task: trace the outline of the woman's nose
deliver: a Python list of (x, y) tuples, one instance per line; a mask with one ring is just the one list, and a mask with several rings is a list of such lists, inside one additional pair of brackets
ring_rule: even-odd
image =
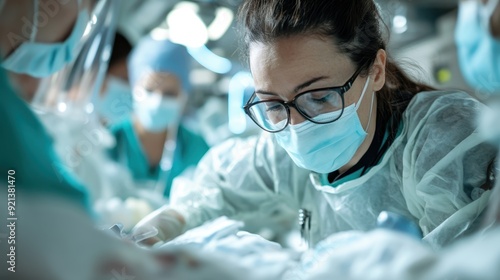
[(296, 108), (292, 107), (290, 109), (290, 124), (292, 125), (296, 125), (301, 123), (307, 120), (298, 112)]

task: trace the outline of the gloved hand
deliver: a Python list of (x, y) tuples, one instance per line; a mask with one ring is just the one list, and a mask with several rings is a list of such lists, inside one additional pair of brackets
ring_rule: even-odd
[(136, 226), (132, 229), (131, 234), (133, 236), (139, 236), (157, 230), (158, 234), (155, 236), (143, 240), (142, 243), (148, 245), (153, 245), (160, 241), (168, 241), (178, 236), (183, 233), (185, 224), (186, 224), (184, 217), (179, 213), (168, 206), (164, 206), (154, 211), (138, 222)]
[(418, 225), (414, 223), (407, 218), (402, 215), (387, 211), (382, 211), (379, 215), (377, 221), (377, 227), (384, 228), (405, 233), (409, 235), (418, 239), (422, 239), (423, 235), (421, 230)]

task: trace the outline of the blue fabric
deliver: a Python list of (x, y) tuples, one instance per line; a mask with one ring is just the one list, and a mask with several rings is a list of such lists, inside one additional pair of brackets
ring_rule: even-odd
[(80, 11), (72, 31), (68, 38), (64, 42), (54, 43), (42, 43), (30, 41), (24, 42), (9, 55), (2, 64), (3, 67), (13, 72), (30, 75), (34, 77), (47, 77), (57, 72), (74, 59), (77, 47), (83, 35), (89, 20), (89, 15), (87, 10)]
[[(111, 157), (117, 161), (121, 162), (125, 162), (127, 166), (136, 180), (148, 179), (157, 180), (159, 176), (159, 168), (157, 167), (152, 170), (151, 169), (139, 139), (134, 130), (131, 119), (124, 121), (109, 128), (116, 139), (116, 146), (110, 150)], [(172, 168), (168, 175), (164, 196), (169, 197), (172, 184), (174, 178), (182, 173), (186, 168), (196, 166), (199, 161), (208, 150), (209, 147), (202, 137), (180, 125), (178, 129), (177, 139)]]
[(481, 4), (477, 1), (464, 2), (460, 4), (459, 14), (455, 32), (455, 40), (457, 45), (459, 66), (465, 79), (470, 86), (485, 93), (492, 94), (500, 94), (500, 40), (492, 36), (487, 27), (481, 24), (480, 8)]
[(8, 170), (15, 170), (16, 190), (28, 193), (47, 194), (54, 195), (70, 199), (86, 208), (90, 212), (88, 196), (86, 190), (70, 173), (62, 163), (55, 152), (52, 141), (40, 122), (24, 101), (17, 96), (10, 84), (4, 69), (0, 67), (0, 129), (1, 133), (0, 144), (0, 172), (6, 178)]
[(173, 43), (168, 40), (155, 40), (150, 36), (146, 36), (136, 45), (130, 56), (128, 64), (130, 82), (133, 88), (147, 71), (164, 72), (174, 74), (181, 82), (183, 89), (188, 93), (192, 87), (189, 80), (191, 57), (184, 46)]

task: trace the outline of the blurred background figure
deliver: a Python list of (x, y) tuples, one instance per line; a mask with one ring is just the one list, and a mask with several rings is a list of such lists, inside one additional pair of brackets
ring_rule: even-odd
[(468, 84), (478, 91), (484, 94), (492, 94), (500, 91), (500, 7), (498, 0), (468, 0), (460, 2), (457, 26), (455, 32), (460, 68)]
[[(458, 58), (461, 70), (468, 84), (473, 87), (479, 96), (482, 97), (489, 106), (491, 110), (485, 110), (480, 121), (482, 134), (493, 143), (500, 147), (500, 125), (497, 124), (500, 117), (500, 1), (496, 0), (471, 0), (460, 2), (458, 14), (458, 19), (455, 31), (455, 38), (459, 55)], [(497, 179), (497, 184), (493, 192), (489, 211), (487, 218), (486, 224), (496, 223), (500, 222), (500, 184)], [(499, 155), (495, 161), (490, 164), (489, 176), (493, 178), (500, 176), (500, 166), (498, 162)]]
[(132, 110), (132, 91), (129, 82), (128, 70), (127, 63), (128, 57), (131, 52), (133, 47), (129, 40), (118, 31), (115, 35), (108, 67), (102, 89), (98, 97), (94, 101), (96, 112), (100, 120), (107, 126), (113, 125), (130, 117)]
[[(20, 190), (71, 197), (80, 206), (88, 206), (86, 199), (86, 191), (73, 177), (52, 168), (51, 164), (60, 162), (54, 152), (52, 140), (37, 118), (24, 101), (20, 99), (31, 100), (34, 93), (39, 86), (23, 82), (30, 80), (37, 84), (41, 78), (46, 78), (61, 70), (78, 56), (78, 47), (86, 41), (85, 31), (90, 19), (94, 1), (68, 1), (65, 5), (59, 4), (53, 7), (62, 12), (55, 13), (51, 19), (43, 9), (40, 1), (24, 1), (20, 3), (13, 1), (3, 1), (1, 9), (0, 41), (1, 65), (0, 81), (2, 105), (1, 113), (4, 120), (1, 127), (2, 131), (8, 131), (11, 137), (2, 137), (0, 145), (1, 152), (0, 167), (2, 171), (9, 169), (15, 169), (23, 179)], [(47, 19), (42, 25), (41, 18)], [(36, 143), (32, 143), (32, 139), (37, 139)], [(96, 33), (101, 31), (93, 29)]]
[(191, 67), (191, 58), (184, 46), (173, 43), (168, 40), (156, 40), (148, 35), (139, 42), (130, 56), (128, 65), (130, 82), (133, 89), (133, 112), (132, 116), (121, 122), (115, 124), (109, 127), (116, 139), (116, 145), (111, 152), (114, 158), (129, 168), (138, 184), (146, 184), (148, 189), (152, 187), (159, 193), (168, 197), (173, 179), (184, 172), (189, 172), (189, 168), (194, 168), (198, 162), (208, 149), (208, 146), (201, 136), (182, 124), (185, 107), (190, 95), (191, 85), (189, 78)]
[[(114, 19), (118, 11), (118, 0), (28, 1), (8, 1), (0, 1), (0, 72), (0, 130), (10, 136), (0, 138), (0, 172), (12, 177), (0, 182), (0, 194), (2, 198), (0, 216), (3, 221), (11, 220), (9, 233), (6, 227), (0, 230), (1, 262), (11, 264), (0, 272), (0, 279), (15, 279), (109, 279), (114, 265), (130, 263), (131, 257), (140, 255), (141, 251), (97, 231), (91, 218), (93, 211), (89, 202), (88, 190), (69, 168), (65, 168), (56, 150), (55, 140), (41, 122), (40, 115), (26, 103), (36, 91), (43, 87), (23, 84), (27, 79), (43, 80), (46, 96), (56, 97), (57, 102), (50, 98), (42, 98), (47, 113), (59, 104), (61, 109), (74, 109), (77, 114), (79, 106), (72, 107), (70, 100), (76, 96), (79, 101), (89, 98), (92, 86), (100, 84), (96, 80), (100, 69), (105, 68), (107, 61), (100, 56), (99, 47), (110, 46), (106, 34), (115, 30)], [(74, 79), (74, 73), (79, 71), (88, 73), (77, 75), (79, 79)], [(85, 46), (94, 46), (91, 52), (87, 52)], [(7, 235), (16, 237), (7, 242)], [(85, 58), (85, 65), (77, 63)], [(7, 197), (11, 206), (7, 209)], [(17, 74), (8, 75), (7, 71)]]

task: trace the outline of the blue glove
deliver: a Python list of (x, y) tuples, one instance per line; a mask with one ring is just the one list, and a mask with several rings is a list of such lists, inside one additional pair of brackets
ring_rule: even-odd
[(399, 214), (394, 213), (386, 211), (382, 211), (379, 215), (377, 221), (377, 228), (384, 228), (406, 233), (419, 239), (421, 239), (423, 236), (421, 229), (413, 222), (409, 220), (405, 217)]

